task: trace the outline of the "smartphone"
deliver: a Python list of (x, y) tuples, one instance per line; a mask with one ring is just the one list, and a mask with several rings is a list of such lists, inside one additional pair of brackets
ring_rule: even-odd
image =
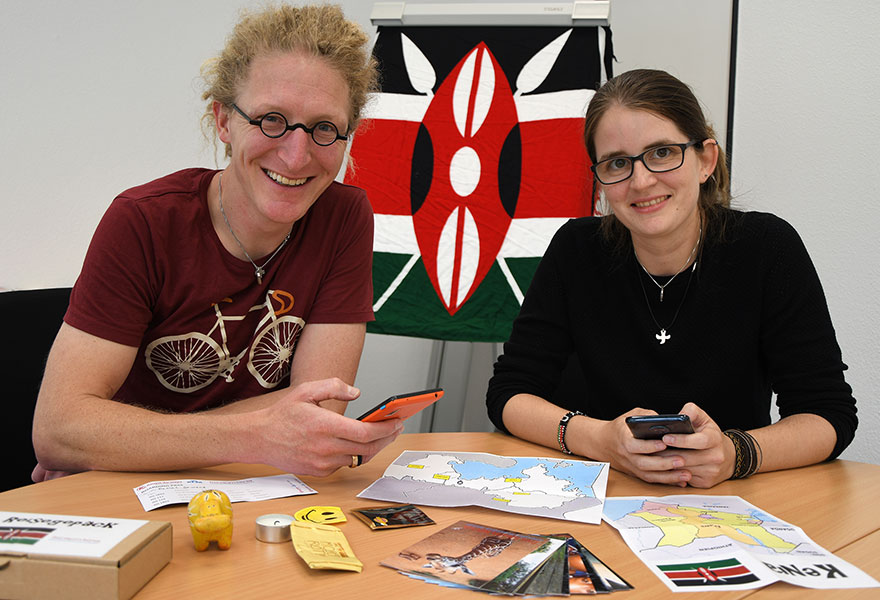
[(392, 396), (387, 399), (362, 415), (357, 419), (366, 422), (375, 422), (395, 418), (406, 419), (443, 397), (444, 392), (440, 387), (411, 393)]
[(663, 435), (671, 433), (678, 434), (689, 434), (694, 433), (693, 428), (688, 415), (682, 414), (666, 414), (664, 415), (654, 415), (632, 416), (626, 418), (626, 423), (629, 427), (634, 437), (641, 439), (661, 439)]

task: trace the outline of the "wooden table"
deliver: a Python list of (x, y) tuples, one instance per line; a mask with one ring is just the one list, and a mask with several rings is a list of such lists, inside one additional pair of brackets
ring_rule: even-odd
[[(354, 508), (387, 503), (359, 499), (355, 495), (381, 476), (388, 464), (404, 450), (482, 451), (500, 455), (564, 457), (561, 453), (498, 433), (404, 434), (369, 463), (356, 469), (343, 468), (328, 478), (301, 477), (320, 494), (234, 504), (234, 535), (231, 550), (222, 553), (213, 546), (201, 554), (194, 549), (184, 504), (145, 512), (131, 488), (153, 480), (192, 478), (220, 480), (279, 474), (277, 469), (260, 465), (233, 464), (171, 473), (88, 472), (0, 493), (0, 510), (170, 521), (174, 528), (173, 560), (138, 593), (136, 599), (204, 597), (223, 598), (390, 598), (402, 597), (450, 599), (487, 597), (468, 590), (449, 589), (412, 580), (379, 565), (379, 561), (460, 519), (526, 533), (570, 533), (636, 588), (619, 594), (621, 600), (656, 598), (670, 593), (627, 547), (618, 533), (607, 524), (591, 525), (519, 515), (475, 507), (449, 508), (423, 507), (438, 526), (373, 531), (348, 512)], [(775, 516), (802, 528), (815, 542), (880, 580), (880, 466), (841, 460), (804, 468), (758, 475), (746, 480), (724, 482), (711, 490), (711, 494), (739, 496)], [(255, 540), (255, 519), (264, 513), (292, 513), (311, 505), (340, 506), (350, 520), (341, 527), (365, 569), (360, 574), (337, 571), (311, 571), (288, 543), (270, 544)], [(710, 592), (713, 598), (879, 598), (878, 588), (829, 592), (777, 583), (757, 591)], [(611, 470), (607, 496), (699, 494), (706, 491), (645, 483)]]

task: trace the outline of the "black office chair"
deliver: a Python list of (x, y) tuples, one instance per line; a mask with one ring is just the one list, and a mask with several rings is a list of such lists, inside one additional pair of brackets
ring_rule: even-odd
[(0, 492), (32, 483), (31, 474), (36, 462), (31, 435), (34, 409), (49, 350), (60, 327), (69, 302), (71, 288), (54, 288), (22, 291), (0, 292), (0, 368), (2, 372), (0, 379), (0, 393), (4, 398), (3, 404), (6, 420), (4, 445), (7, 449), (0, 473)]

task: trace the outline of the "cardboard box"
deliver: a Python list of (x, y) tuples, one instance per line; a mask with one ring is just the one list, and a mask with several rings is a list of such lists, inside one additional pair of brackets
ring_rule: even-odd
[(128, 600), (170, 561), (172, 556), (172, 525), (168, 522), (0, 512), (0, 598), (11, 600), (56, 600), (60, 598), (75, 600)]

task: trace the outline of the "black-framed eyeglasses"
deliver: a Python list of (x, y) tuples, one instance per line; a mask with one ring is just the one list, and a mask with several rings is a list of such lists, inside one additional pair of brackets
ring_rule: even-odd
[(297, 129), (302, 129), (311, 136), (312, 140), (319, 146), (330, 146), (338, 140), (348, 141), (348, 135), (340, 135), (337, 126), (329, 121), (319, 121), (311, 128), (302, 123), (289, 124), (285, 116), (278, 112), (269, 112), (254, 120), (233, 102), (232, 108), (248, 121), (250, 125), (258, 126), (264, 135), (270, 138), (280, 138), (288, 131), (293, 131)]
[(683, 164), (686, 149), (702, 142), (692, 140), (686, 143), (668, 144), (650, 148), (636, 156), (617, 156), (599, 162), (591, 166), (591, 170), (599, 181), (605, 185), (609, 185), (621, 182), (631, 177), (634, 171), (635, 161), (641, 161), (647, 170), (656, 173), (668, 172), (680, 168)]

